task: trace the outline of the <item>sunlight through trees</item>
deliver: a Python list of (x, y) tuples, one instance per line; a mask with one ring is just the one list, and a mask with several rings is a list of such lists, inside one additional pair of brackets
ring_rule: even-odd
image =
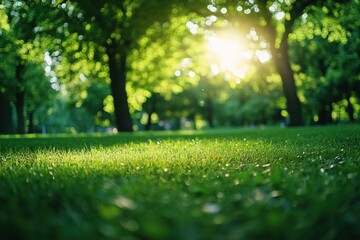
[(293, 126), (360, 121), (359, 88), (359, 40), (358, 0), (354, 0), (343, 3), (339, 1), (245, 1), (188, 0), (174, 1), (104, 1), (40, 0), (28, 1), (17, 0), (0, 2), (0, 108), (4, 112), (0, 119), (0, 133), (52, 132), (125, 131), (227, 126), (248, 126), (266, 124), (279, 124)]

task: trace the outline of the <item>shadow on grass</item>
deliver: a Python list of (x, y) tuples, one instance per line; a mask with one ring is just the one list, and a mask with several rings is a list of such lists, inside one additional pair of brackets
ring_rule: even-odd
[(40, 150), (50, 150), (52, 149), (70, 151), (84, 151), (100, 147), (104, 148), (118, 146), (133, 143), (144, 143), (154, 141), (175, 140), (177, 141), (199, 139), (220, 139), (243, 140), (261, 140), (275, 144), (282, 144), (287, 140), (295, 142), (304, 143), (311, 137), (313, 141), (323, 141), (327, 139), (344, 138), (344, 141), (350, 140), (355, 142), (360, 140), (360, 125), (346, 125), (344, 126), (309, 127), (291, 128), (270, 127), (248, 128), (233, 128), (206, 130), (166, 131), (137, 132), (133, 133), (105, 134), (106, 133), (56, 134), (49, 134), (43, 135), (39, 134), (23, 135), (8, 135), (0, 136), (0, 153), (8, 153), (26, 150), (32, 152)]

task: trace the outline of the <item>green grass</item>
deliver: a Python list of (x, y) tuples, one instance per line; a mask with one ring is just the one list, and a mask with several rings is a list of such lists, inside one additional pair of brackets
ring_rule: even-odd
[(354, 239), (360, 236), (360, 126), (351, 125), (338, 127), (318, 127), (283, 129), (277, 128), (225, 130), (202, 132), (194, 132), (104, 135), (64, 135), (21, 137), (0, 137), (0, 239)]

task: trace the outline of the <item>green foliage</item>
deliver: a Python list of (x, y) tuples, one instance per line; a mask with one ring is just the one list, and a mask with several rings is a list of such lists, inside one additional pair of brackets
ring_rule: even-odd
[(45, 76), (44, 65), (44, 54), (51, 41), (41, 36), (48, 29), (44, 25), (44, 16), (49, 17), (54, 13), (48, 14), (51, 4), (47, 1), (6, 1), (0, 5), (0, 16), (1, 20), (0, 33), (0, 43), (2, 47), (0, 50), (1, 61), (0, 62), (0, 92), (6, 94), (7, 100), (16, 103), (18, 131), (25, 133), (25, 123), (23, 115), (32, 114), (42, 105), (50, 101), (56, 94), (49, 81), (49, 76)]
[[(346, 5), (338, 5), (332, 9), (334, 16), (328, 12), (326, 7), (314, 9), (308, 16), (302, 20), (291, 38), (292, 49), (291, 53), (293, 61), (298, 67), (295, 66), (298, 78), (304, 98), (305, 107), (310, 121), (316, 121), (324, 124), (322, 117), (322, 112), (327, 112), (328, 118), (343, 122), (346, 118), (341, 119), (339, 115), (334, 112), (333, 108), (339, 106), (339, 102), (346, 101), (346, 105), (339, 107), (344, 109), (346, 107), (348, 117), (347, 120), (354, 120), (357, 110), (357, 101), (350, 102), (350, 98), (357, 98), (356, 94), (360, 89), (359, 68), (360, 70), (359, 59), (360, 54), (359, 47), (359, 33), (360, 21), (353, 15), (357, 4), (353, 2)], [(310, 28), (315, 30), (308, 31)]]
[[(138, 40), (138, 47), (132, 51), (130, 56), (131, 68), (129, 79), (135, 88), (144, 88), (150, 91), (154, 91), (165, 95), (172, 92), (180, 92), (183, 86), (190, 82), (196, 82), (197, 78), (193, 79), (187, 75), (192, 69), (194, 72), (196, 67), (200, 69), (200, 65), (204, 51), (204, 39), (202, 34), (192, 34), (186, 26), (190, 19), (196, 20), (196, 15), (185, 15), (185, 17), (179, 8), (177, 12), (170, 15), (170, 20), (163, 24), (157, 23), (150, 27), (144, 36)], [(183, 71), (181, 75), (175, 76), (175, 70)]]
[(358, 227), (360, 212), (359, 198), (360, 168), (359, 158), (360, 128), (355, 126), (280, 129), (276, 128), (250, 130), (242, 129), (202, 132), (134, 134), (110, 135), (53, 135), (21, 137), (0, 137), (0, 228), (4, 238), (46, 239), (50, 238), (65, 239), (119, 239), (237, 239), (241, 238), (250, 239), (266, 238), (271, 239), (357, 239), (360, 235)]

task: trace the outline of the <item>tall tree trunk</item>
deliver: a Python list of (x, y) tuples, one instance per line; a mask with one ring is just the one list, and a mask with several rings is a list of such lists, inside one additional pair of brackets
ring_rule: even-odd
[(289, 126), (300, 126), (304, 124), (300, 102), (297, 93), (293, 72), (291, 66), (289, 55), (288, 37), (292, 30), (295, 20), (299, 18), (307, 7), (318, 2), (313, 0), (306, 0), (302, 1), (295, 1), (289, 13), (290, 19), (285, 19), (285, 31), (281, 38), (280, 46), (277, 49), (276, 43), (277, 35), (276, 26), (273, 24), (272, 13), (268, 11), (267, 5), (267, 1), (259, 2), (259, 6), (263, 12), (267, 25), (264, 27), (259, 26), (257, 30), (262, 31), (267, 37), (274, 62), (277, 70), (282, 80), (284, 95), (286, 99), (287, 109), (289, 116)]
[(17, 123), (17, 133), (20, 134), (25, 134), (25, 118), (24, 114), (25, 96), (23, 76), (25, 68), (25, 65), (22, 63), (18, 63), (16, 67), (16, 77), (17, 83), (16, 98), (16, 102), (15, 107), (16, 105)]
[(301, 107), (299, 99), (297, 95), (297, 91), (294, 78), (293, 72), (291, 68), (290, 61), (288, 53), (288, 47), (287, 38), (282, 43), (279, 49), (273, 48), (273, 57), (275, 65), (280, 76), (282, 81), (283, 88), (285, 99), (286, 97), (287, 110), (289, 114), (289, 121), (290, 119), (289, 126), (300, 126), (304, 125)]
[[(126, 89), (126, 67), (127, 53), (125, 47), (123, 46), (119, 48), (113, 43), (106, 46), (107, 53), (109, 60), (109, 67), (111, 83), (111, 89), (114, 102), (115, 120), (116, 126), (119, 132), (132, 132), (133, 130), (132, 121), (129, 110), (128, 99)], [(120, 53), (117, 51), (120, 50)]]

